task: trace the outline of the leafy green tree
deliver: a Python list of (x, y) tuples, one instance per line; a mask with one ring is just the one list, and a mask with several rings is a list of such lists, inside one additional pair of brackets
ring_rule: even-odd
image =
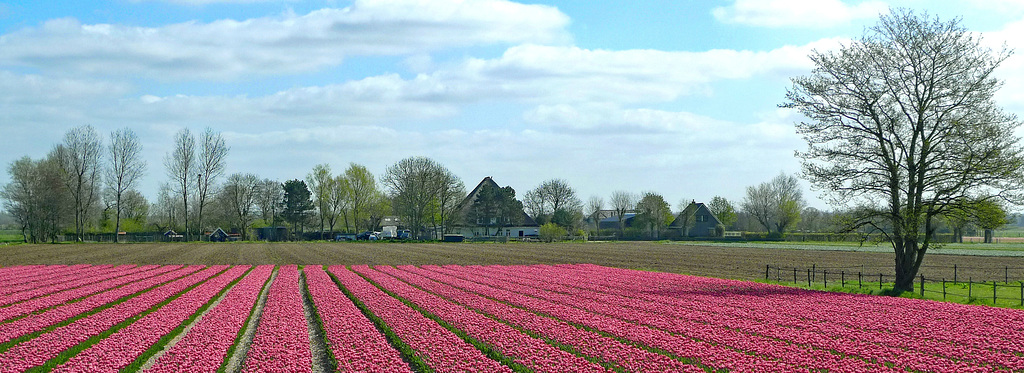
[(980, 199), (974, 206), (975, 218), (979, 227), (984, 230), (984, 243), (993, 243), (993, 234), (995, 230), (1009, 223), (1008, 215), (1004, 207), (993, 199)]
[(284, 182), (282, 186), (284, 192), (281, 215), (285, 221), (291, 223), (295, 233), (301, 234), (303, 225), (308, 221), (313, 211), (314, 207), (311, 197), (311, 193), (308, 188), (305, 182), (301, 180), (295, 179)]
[(669, 204), (664, 199), (660, 194), (650, 192), (646, 192), (637, 204), (635, 208), (637, 212), (635, 220), (640, 226), (645, 228), (657, 239), (664, 228), (672, 222), (673, 218)]
[(500, 229), (507, 226), (522, 224), (523, 204), (516, 199), (514, 189), (508, 186), (501, 188), (492, 183), (484, 183), (481, 187), (466, 214), (465, 218), (468, 223), (473, 223), (485, 227), (485, 235), (490, 235), (490, 228)]
[(795, 109), (808, 120), (797, 124), (797, 131), (808, 143), (807, 151), (799, 152), (806, 178), (829, 195), (836, 204), (861, 205), (849, 229), (871, 226), (883, 234), (892, 245), (895, 256), (895, 291), (910, 291), (930, 244), (936, 218), (960, 201), (984, 194), (998, 195), (1015, 203), (1021, 202), (1024, 183), (1024, 155), (1015, 132), (1021, 124), (1016, 116), (1004, 112), (993, 98), (1001, 84), (992, 72), (1012, 54), (1005, 49), (995, 52), (984, 46), (978, 33), (967, 30), (958, 19), (947, 21), (901, 9), (884, 16), (860, 38), (836, 50), (813, 52), (810, 57), (816, 67), (809, 76), (795, 77), (782, 106)]
[(732, 203), (725, 198), (720, 196), (714, 196), (707, 205), (708, 208), (721, 223), (725, 227), (731, 227), (737, 220), (736, 210)]
[(325, 223), (329, 220), (334, 220), (336, 217), (335, 211), (330, 208), (331, 194), (335, 187), (334, 185), (335, 181), (329, 164), (318, 164), (313, 169), (306, 177), (306, 183), (312, 194), (313, 201), (320, 220), (319, 232), (322, 240), (325, 229)]

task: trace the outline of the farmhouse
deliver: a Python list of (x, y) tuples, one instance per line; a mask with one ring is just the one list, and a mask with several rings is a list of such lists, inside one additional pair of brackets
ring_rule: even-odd
[(722, 223), (714, 215), (704, 203), (698, 203), (694, 201), (678, 214), (673, 222), (668, 226), (668, 230), (677, 234), (681, 237), (713, 237), (717, 236), (716, 227)]
[(500, 219), (492, 218), (487, 222), (467, 218), (471, 213), (471, 208), (480, 195), (482, 189), (486, 186), (501, 188), (491, 177), (485, 177), (467, 196), (459, 205), (457, 209), (461, 217), (460, 221), (455, 225), (456, 232), (468, 238), (477, 237), (535, 237), (539, 235), (539, 224), (520, 207), (517, 214), (521, 214), (522, 220), (516, 224), (499, 222)]

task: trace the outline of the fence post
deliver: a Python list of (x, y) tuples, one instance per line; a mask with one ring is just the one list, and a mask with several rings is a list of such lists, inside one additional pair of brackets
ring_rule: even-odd
[(969, 292), (968, 296), (968, 300), (969, 302), (971, 297), (972, 299), (973, 294), (972, 290), (973, 284), (972, 278), (969, 277), (969, 288), (968, 286)]
[(770, 279), (769, 278), (770, 265), (766, 265), (765, 278), (766, 281)]
[(997, 283), (994, 279), (993, 284), (993, 306), (995, 306), (997, 298)]
[(781, 267), (777, 267), (777, 281), (780, 282), (781, 282)]
[(925, 284), (925, 278), (922, 273), (920, 276), (920, 293), (923, 298), (925, 290), (925, 288), (924, 290)]
[(824, 287), (827, 288), (827, 269), (825, 270), (823, 270), (823, 277)]
[(811, 275), (811, 271), (812, 270), (808, 269), (807, 276), (808, 287), (811, 287), (812, 279)]
[(943, 300), (946, 300), (946, 282), (945, 278), (942, 279), (943, 287)]
[(795, 285), (798, 281), (797, 276), (797, 269), (795, 266), (793, 270), (794, 278), (793, 276), (794, 280), (793, 281)]
[(879, 288), (881, 291), (882, 287), (882, 273), (879, 273)]
[(845, 270), (841, 271), (841, 287), (845, 288)]
[(862, 288), (862, 272), (858, 271), (858, 288)]
[(958, 265), (954, 264), (954, 284), (957, 284), (958, 280), (957, 274), (958, 276), (957, 266)]

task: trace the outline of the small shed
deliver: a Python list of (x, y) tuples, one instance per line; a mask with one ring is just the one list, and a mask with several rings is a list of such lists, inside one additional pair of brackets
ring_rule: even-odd
[(167, 230), (163, 235), (165, 241), (182, 241), (184, 237), (184, 236), (172, 230)]
[(208, 235), (208, 240), (211, 242), (227, 242), (229, 235), (224, 231), (220, 228), (216, 228), (215, 230)]

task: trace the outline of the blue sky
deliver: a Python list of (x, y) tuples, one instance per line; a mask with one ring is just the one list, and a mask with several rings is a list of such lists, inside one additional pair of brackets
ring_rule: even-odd
[[(90, 123), (103, 135), (127, 125), (142, 137), (149, 170), (139, 188), (151, 198), (166, 179), (163, 163), (175, 132), (186, 127), (200, 133), (206, 126), (222, 133), (231, 147), (227, 173), (248, 172), (280, 180), (303, 178), (317, 163), (328, 163), (339, 173), (351, 162), (364, 164), (377, 175), (402, 158), (421, 155), (437, 160), (459, 175), (470, 189), (486, 175), (523, 193), (552, 177), (566, 179), (584, 200), (593, 195), (607, 198), (615, 190), (660, 192), (673, 205), (682, 200), (706, 201), (717, 194), (739, 203), (745, 187), (800, 170), (793, 152), (806, 147), (792, 129), (799, 117), (780, 108), (790, 77), (810, 73), (809, 51), (827, 50), (858, 36), (891, 7), (907, 7), (947, 18), (962, 17), (964, 25), (983, 34), (987, 43), (1021, 49), (1024, 43), (1024, 4), (1011, 0), (877, 1), (799, 0), (638, 1), (380, 0), (376, 1), (134, 0), (49, 2), (0, 0), (0, 135), (5, 141), (0, 163), (6, 166), (21, 156), (43, 157), (69, 128)], [(1024, 113), (1023, 57), (1018, 52), (997, 71), (1007, 81), (998, 98), (1009, 112)], [(829, 209), (805, 183), (805, 196), (812, 206)], [(10, 181), (7, 172), (0, 174), (0, 184)]]

